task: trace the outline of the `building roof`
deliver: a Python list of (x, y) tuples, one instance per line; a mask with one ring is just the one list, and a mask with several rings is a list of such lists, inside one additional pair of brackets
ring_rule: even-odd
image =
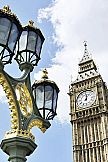
[(84, 50), (84, 54), (80, 62), (78, 63), (81, 64), (85, 62), (89, 62), (88, 61), (92, 60), (92, 55), (88, 52), (87, 47), (87, 42), (85, 40), (84, 44), (85, 48)]
[(79, 63), (79, 70), (78, 75), (76, 80), (72, 82), (72, 84), (86, 80), (100, 75), (100, 74), (97, 70), (97, 68), (95, 64), (93, 59), (92, 58), (91, 54), (88, 52), (87, 48), (87, 44), (88, 43), (84, 42), (84, 48), (85, 46), (84, 53), (84, 54), (80, 62)]

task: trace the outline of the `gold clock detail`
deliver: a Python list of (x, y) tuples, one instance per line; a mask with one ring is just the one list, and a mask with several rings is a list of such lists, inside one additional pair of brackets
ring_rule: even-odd
[(17, 99), (19, 103), (20, 108), (23, 115), (27, 117), (28, 116), (32, 114), (33, 109), (32, 100), (29, 92), (25, 84), (21, 83), (18, 83), (16, 87), (16, 93)]

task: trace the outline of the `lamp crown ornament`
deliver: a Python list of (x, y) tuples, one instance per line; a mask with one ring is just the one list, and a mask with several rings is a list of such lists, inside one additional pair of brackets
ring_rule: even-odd
[(34, 25), (34, 21), (30, 20), (29, 21), (28, 25), (31, 27), (35, 26)]
[(46, 68), (42, 71), (42, 79), (48, 79), (48, 72)]
[(10, 13), (11, 13), (11, 9), (10, 9), (9, 5), (5, 5), (7, 6), (4, 6), (2, 10), (5, 12)]

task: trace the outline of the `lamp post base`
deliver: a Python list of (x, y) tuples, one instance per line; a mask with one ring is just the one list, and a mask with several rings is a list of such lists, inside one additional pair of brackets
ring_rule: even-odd
[(1, 148), (5, 153), (9, 155), (9, 157), (8, 161), (11, 162), (26, 162), (27, 158), (26, 160), (26, 156), (28, 156), (33, 153), (34, 150), (36, 149), (37, 145), (30, 139), (25, 138), (21, 137), (15, 137), (11, 138), (2, 140), (1, 144)]

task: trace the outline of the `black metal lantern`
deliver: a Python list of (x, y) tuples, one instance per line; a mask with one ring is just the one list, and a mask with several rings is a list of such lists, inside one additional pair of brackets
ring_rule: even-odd
[(38, 108), (43, 118), (48, 120), (53, 119), (56, 114), (57, 102), (58, 97), (59, 89), (56, 84), (55, 82), (49, 80), (48, 78), (46, 69), (44, 70), (43, 71), (44, 74), (41, 80), (39, 81), (35, 81), (35, 82), (32, 87), (33, 93), (37, 108)]
[(33, 21), (29, 21), (29, 25), (23, 28), (23, 32), (22, 33), (18, 43), (18, 50), (17, 55), (15, 59), (16, 59), (19, 65), (24, 65), (22, 64), (28, 63), (32, 65), (33, 66), (37, 65), (38, 61), (40, 60), (40, 56), (42, 45), (44, 41), (44, 37), (41, 32), (40, 29), (34, 27), (33, 25)]
[(22, 27), (19, 21), (15, 15), (13, 14), (9, 8), (9, 6), (4, 6), (4, 8), (0, 10), (0, 59), (3, 64), (6, 64), (11, 63), (12, 58), (14, 54), (14, 49), (15, 51), (16, 44), (19, 38), (21, 33)]

